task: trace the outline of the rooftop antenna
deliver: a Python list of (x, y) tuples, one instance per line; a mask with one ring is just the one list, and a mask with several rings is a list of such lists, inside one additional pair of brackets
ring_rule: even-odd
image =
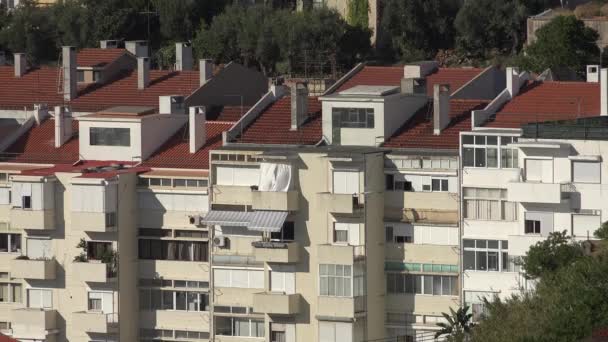
[(151, 15), (158, 16), (158, 13), (155, 11), (151, 11), (150, 4), (151, 0), (148, 0), (147, 8), (146, 11), (139, 12), (139, 14), (148, 16), (147, 17), (147, 38), (149, 42), (150, 40), (150, 34), (151, 36), (150, 29), (150, 17)]

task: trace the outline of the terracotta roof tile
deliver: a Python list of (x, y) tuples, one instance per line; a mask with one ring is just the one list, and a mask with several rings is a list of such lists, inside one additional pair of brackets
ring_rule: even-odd
[(238, 140), (242, 143), (273, 144), (306, 145), (313, 145), (319, 142), (322, 138), (321, 115), (321, 102), (315, 97), (308, 97), (308, 119), (299, 130), (291, 130), (291, 96), (285, 96), (272, 104), (265, 110), (260, 115), (252, 124), (245, 128), (243, 134)]
[(148, 167), (169, 168), (200, 169), (209, 169), (209, 154), (210, 150), (220, 147), (222, 144), (222, 132), (227, 130), (235, 123), (231, 122), (206, 121), (207, 140), (204, 146), (199, 149), (196, 153), (192, 154), (189, 152), (188, 129), (188, 124), (185, 125), (164, 144), (149, 158), (142, 165)]
[(78, 127), (78, 123), (75, 119), (72, 123), (73, 134), (71, 139), (58, 148), (54, 148), (55, 123), (54, 119), (47, 119), (39, 125), (35, 125), (23, 135), (4, 152), (0, 154), (2, 161), (7, 162), (42, 163), (73, 163), (79, 160)]
[(127, 52), (127, 50), (115, 48), (111, 49), (91, 48), (85, 48), (78, 51), (77, 56), (77, 63), (78, 67), (103, 67), (111, 63)]
[(433, 105), (430, 101), (423, 107), (390, 138), (384, 145), (385, 147), (404, 148), (425, 148), (448, 149), (458, 149), (459, 143), (459, 133), (463, 131), (471, 131), (471, 111), (484, 108), (489, 101), (477, 100), (458, 100), (454, 99), (450, 101), (450, 112), (449, 116), (451, 120), (448, 126), (439, 135), (435, 135), (432, 121), (433, 113)]
[[(122, 77), (108, 84), (101, 85), (93, 84), (79, 89), (77, 98), (67, 104), (75, 111), (86, 112), (93, 112), (116, 106), (147, 106), (158, 107), (158, 97), (162, 95), (181, 95), (188, 96), (199, 87), (199, 73), (195, 71), (167, 71), (151, 70), (150, 75), (150, 84), (148, 88), (141, 90), (137, 89), (137, 71), (133, 70), (125, 73)], [(19, 78), (14, 77), (14, 70), (12, 66), (0, 66), (0, 109), (15, 109), (32, 108), (34, 104), (47, 104), (49, 107), (66, 104), (58, 90), (58, 68), (42, 67), (30, 70), (23, 76)]]
[(544, 82), (532, 82), (525, 86), (515, 98), (505, 104), (497, 113), (493, 121), (486, 123), (486, 127), (520, 128), (522, 124), (534, 122), (571, 119), (582, 117), (596, 116), (600, 114), (600, 83), (574, 82), (558, 82), (546, 81)]
[[(335, 91), (336, 93), (353, 87), (358, 85), (387, 86), (400, 86), (404, 71), (403, 66), (393, 67), (366, 66), (342, 85)], [(471, 68), (440, 68), (435, 72), (427, 77), (427, 95), (432, 96), (433, 86), (438, 83), (445, 84), (450, 84), (452, 93), (457, 90), (467, 82), (482, 72), (485, 69)]]
[(18, 342), (17, 340), (7, 336), (0, 333), (0, 342)]

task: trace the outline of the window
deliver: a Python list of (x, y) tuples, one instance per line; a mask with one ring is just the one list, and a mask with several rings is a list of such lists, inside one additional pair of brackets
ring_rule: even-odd
[(52, 290), (48, 289), (27, 289), (28, 300), (27, 304), (29, 308), (40, 308), (49, 309), (53, 307), (52, 302)]
[(508, 251), (508, 241), (504, 240), (478, 240), (464, 239), (463, 242), (464, 253), (463, 258), (463, 266), (465, 270), (490, 271), (501, 271), (505, 272), (510, 271)]
[(541, 231), (540, 226), (541, 228), (541, 223), (540, 221), (532, 220), (525, 220), (525, 234), (540, 234)]
[(320, 264), (320, 295), (323, 296), (346, 297), (352, 297), (352, 266), (348, 265)]
[(32, 205), (31, 196), (22, 196), (22, 203), (21, 208), (24, 209), (32, 209)]
[(517, 142), (517, 138), (512, 136), (508, 137), (500, 137), (501, 144), (500, 148), (501, 152), (501, 168), (518, 168), (518, 149), (516, 148), (506, 146), (512, 143)]
[[(518, 141), (516, 137), (503, 137), (475, 135), (464, 135), (462, 138), (463, 151), (462, 149), (463, 163), (463, 167), (512, 168), (517, 168), (517, 149), (507, 147), (507, 144)], [(502, 162), (499, 167), (499, 160)], [(498, 143), (500, 137), (500, 147)]]
[(82, 70), (78, 70), (77, 73), (77, 82), (84, 82), (85, 80), (85, 72)]
[(88, 311), (97, 312), (110, 313), (114, 313), (114, 304), (113, 306), (114, 298), (114, 293), (105, 291), (104, 292), (94, 291), (90, 291), (88, 294)]
[(339, 117), (338, 127), (343, 128), (374, 128), (374, 108), (332, 108), (332, 117), (337, 118)]
[(338, 194), (359, 194), (359, 172), (355, 171), (343, 171), (333, 170), (333, 193)]
[(227, 317), (216, 317), (216, 335), (229, 336), (252, 337), (265, 337), (264, 320), (247, 318)]
[(342, 243), (347, 244), (348, 242), (348, 226), (342, 224), (334, 223), (334, 231), (333, 235), (334, 243)]
[(352, 323), (335, 322), (331, 322), (319, 321), (319, 342), (332, 342), (353, 341), (353, 327)]
[(385, 226), (385, 230), (386, 242), (397, 243), (411, 243), (414, 241), (413, 237), (414, 235), (412, 226), (408, 224), (398, 224), (397, 226), (389, 225)]
[(572, 181), (576, 183), (600, 183), (601, 179), (601, 165), (599, 162), (577, 161), (573, 161), (572, 166), (573, 174)]
[(209, 295), (207, 292), (191, 291), (167, 290), (153, 289), (140, 289), (139, 293), (140, 297), (140, 310), (166, 310), (189, 311), (209, 311)]
[(97, 146), (130, 146), (130, 128), (112, 128), (94, 127), (90, 127), (90, 145)]
[(359, 245), (359, 223), (334, 222), (333, 233), (333, 243), (340, 244)]
[(7, 302), (22, 303), (22, 285), (20, 284), (5, 282), (0, 282), (0, 303), (9, 303)]
[(213, 270), (214, 274), (214, 286), (217, 287), (245, 288), (262, 289), (264, 288), (264, 271), (255, 269), (238, 269), (216, 268)]
[(295, 235), (294, 222), (292, 222), (286, 221), (283, 225), (283, 226), (280, 232), (272, 232), (271, 235), (271, 240), (284, 241), (292, 241), (295, 239)]
[(21, 234), (0, 233), (0, 252), (11, 253), (21, 253)]
[(105, 242), (87, 241), (87, 258), (90, 260), (101, 260), (105, 258), (113, 252), (112, 246), (112, 242)]
[[(398, 177), (394, 174), (387, 174), (385, 175), (386, 181), (386, 190), (391, 191), (413, 191), (412, 182), (404, 179), (398, 179)], [(403, 175), (398, 175), (401, 176)]]
[(506, 202), (507, 194), (505, 189), (471, 188), (464, 188), (464, 216), (466, 219), (481, 220), (494, 220), (515, 221), (517, 218), (517, 206), (515, 202)]
[(281, 265), (273, 265), (270, 274), (270, 288), (272, 292), (280, 292), (288, 294), (292, 294), (295, 293), (295, 275), (294, 268), (289, 266)]
[(435, 178), (431, 177), (431, 191), (436, 192), (447, 192), (448, 190), (448, 179), (446, 178)]
[(209, 253), (207, 241), (189, 241), (167, 240), (145, 239), (139, 239), (139, 259), (164, 260), (189, 261), (207, 262)]

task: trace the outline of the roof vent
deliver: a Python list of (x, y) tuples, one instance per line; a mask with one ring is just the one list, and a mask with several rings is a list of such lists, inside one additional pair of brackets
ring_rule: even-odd
[(70, 101), (76, 98), (77, 94), (77, 72), (76, 51), (75, 47), (69, 46), (64, 46), (62, 49), (62, 58), (63, 80), (63, 93), (65, 101)]
[(72, 116), (67, 114), (64, 107), (56, 106), (55, 109), (55, 147), (58, 148), (60, 147), (71, 138), (72, 134)]
[(178, 95), (170, 95), (166, 96), (159, 96), (159, 114), (185, 114), (185, 107), (184, 96)]
[(189, 107), (189, 153), (195, 153), (205, 144), (206, 140), (206, 116), (204, 107)]
[(592, 83), (598, 83), (599, 81), (599, 74), (600, 66), (598, 65), (587, 65), (586, 70), (586, 78), (587, 82)]

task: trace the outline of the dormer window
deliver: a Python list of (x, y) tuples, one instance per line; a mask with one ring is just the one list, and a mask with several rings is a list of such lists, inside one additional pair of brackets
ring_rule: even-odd
[(90, 127), (90, 145), (97, 146), (130, 146), (130, 128), (114, 128), (94, 127)]
[(336, 129), (338, 127), (343, 128), (374, 128), (374, 108), (332, 108), (333, 125)]

